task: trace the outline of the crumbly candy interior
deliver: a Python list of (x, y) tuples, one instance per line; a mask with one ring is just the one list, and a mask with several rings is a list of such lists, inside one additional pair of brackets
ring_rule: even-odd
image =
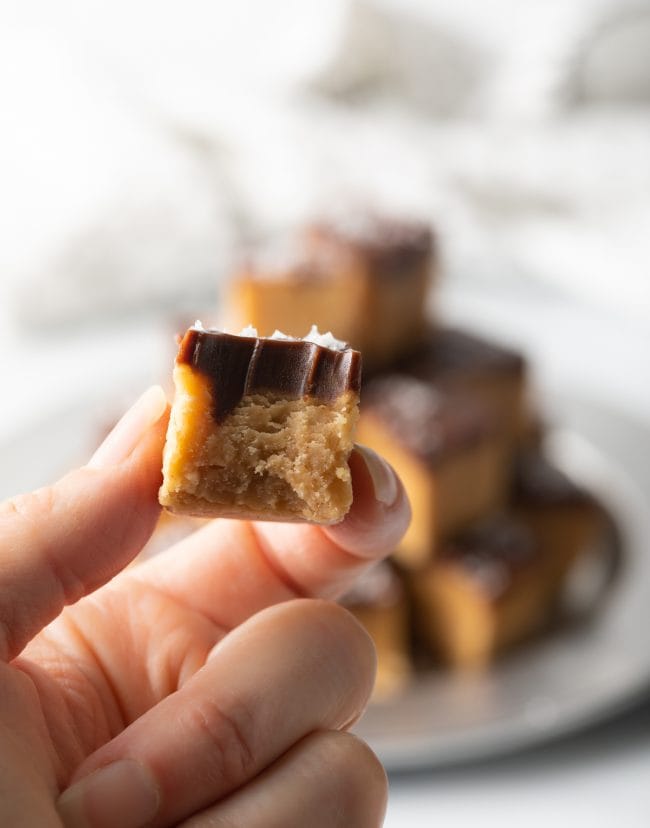
[(200, 515), (215, 515), (286, 520), (304, 520), (331, 524), (342, 519), (353, 501), (348, 460), (358, 413), (358, 396), (348, 391), (329, 404), (312, 399), (288, 400), (260, 394), (246, 396), (222, 422), (216, 423), (212, 415), (212, 400), (208, 381), (185, 364), (175, 368), (176, 395), (169, 425), (163, 465), (164, 479), (159, 501), (172, 511)]

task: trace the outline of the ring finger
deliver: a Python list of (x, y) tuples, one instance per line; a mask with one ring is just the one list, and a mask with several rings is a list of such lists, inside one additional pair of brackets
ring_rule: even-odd
[(308, 824), (312, 828), (378, 828), (382, 823), (387, 801), (387, 781), (383, 768), (368, 746), (351, 734), (331, 731), (310, 734), (253, 781), (221, 802), (182, 823), (182, 828), (230, 828), (236, 824), (250, 828), (300, 828)]

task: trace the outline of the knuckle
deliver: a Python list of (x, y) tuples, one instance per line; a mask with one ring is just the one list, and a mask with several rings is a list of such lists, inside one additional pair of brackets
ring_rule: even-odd
[(185, 726), (193, 739), (202, 741), (203, 773), (207, 782), (230, 788), (236, 786), (255, 772), (257, 763), (254, 739), (254, 726), (252, 713), (241, 702), (229, 706), (228, 711), (215, 701), (210, 699), (204, 699), (188, 708), (185, 713)]
[(28, 493), (15, 496), (3, 502), (0, 506), (0, 514), (8, 516), (21, 517), (32, 519), (40, 514), (54, 512), (55, 503), (56, 499), (54, 487), (47, 486)]
[(48, 486), (14, 497), (0, 505), (0, 515), (9, 515), (11, 520), (19, 521), (17, 530), (8, 534), (21, 540), (28, 538), (34, 552), (34, 559), (41, 568), (41, 572), (49, 574), (51, 581), (50, 591), (59, 593), (60, 606), (75, 602), (85, 594), (84, 585), (73, 569), (67, 565), (66, 556), (59, 554), (60, 550), (52, 542), (47, 528), (48, 524), (44, 517), (56, 517), (56, 513), (63, 510), (64, 502), (57, 484)]

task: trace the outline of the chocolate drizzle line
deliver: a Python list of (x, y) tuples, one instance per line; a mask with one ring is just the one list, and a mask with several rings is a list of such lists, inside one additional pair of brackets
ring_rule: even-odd
[(176, 363), (188, 365), (208, 378), (212, 386), (213, 416), (220, 423), (246, 395), (261, 393), (271, 393), (287, 399), (313, 398), (323, 402), (331, 402), (348, 390), (358, 393), (360, 388), (361, 356), (359, 352), (349, 348), (338, 351), (306, 341), (244, 337), (218, 332), (189, 329), (181, 341)]

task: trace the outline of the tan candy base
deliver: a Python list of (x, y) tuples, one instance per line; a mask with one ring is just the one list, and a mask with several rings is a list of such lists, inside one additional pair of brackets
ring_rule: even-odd
[(462, 567), (446, 562), (434, 562), (427, 571), (413, 578), (413, 587), (418, 609), (421, 630), (435, 654), (445, 665), (460, 669), (484, 668), (502, 651), (520, 642), (542, 627), (548, 613), (549, 597), (539, 566), (533, 566), (514, 580), (507, 592), (498, 600), (493, 600), (464, 572)]
[(161, 504), (176, 513), (284, 521), (302, 520), (320, 523), (336, 523), (345, 516), (353, 500), (348, 459), (353, 443), (353, 433), (358, 413), (358, 397), (350, 391), (328, 405), (311, 400), (284, 400), (258, 395), (246, 396), (220, 424), (212, 418), (212, 400), (208, 381), (187, 366), (177, 366), (174, 374), (176, 393), (168, 431), (163, 464), (163, 483), (159, 497)]
[(436, 468), (432, 468), (402, 448), (387, 428), (371, 413), (363, 413), (359, 425), (358, 440), (374, 449), (391, 463), (403, 482), (411, 504), (412, 518), (410, 525), (393, 556), (407, 569), (421, 569), (434, 557), (440, 541), (485, 515), (500, 511), (506, 502), (509, 472), (507, 451), (503, 441), (498, 435), (489, 436), (442, 459)]

